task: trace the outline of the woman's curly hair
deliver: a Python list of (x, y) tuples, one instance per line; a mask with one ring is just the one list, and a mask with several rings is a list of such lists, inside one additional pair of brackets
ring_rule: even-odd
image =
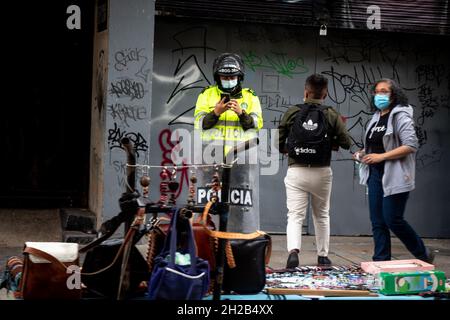
[(375, 82), (375, 84), (371, 87), (370, 92), (371, 96), (370, 101), (370, 111), (374, 111), (378, 110), (375, 105), (374, 103), (375, 89), (378, 84), (382, 82), (384, 82), (388, 83), (391, 91), (390, 97), (391, 101), (391, 103), (389, 106), (390, 109), (394, 108), (395, 106), (400, 105), (404, 106), (408, 105), (408, 98), (405, 93), (404, 91), (394, 80), (386, 78), (384, 78)]

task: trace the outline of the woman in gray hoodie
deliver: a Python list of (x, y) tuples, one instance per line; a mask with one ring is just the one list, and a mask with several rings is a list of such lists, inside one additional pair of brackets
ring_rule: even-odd
[(404, 218), (404, 212), (409, 194), (415, 187), (415, 153), (419, 147), (414, 125), (413, 110), (401, 88), (392, 79), (381, 79), (375, 83), (372, 92), (371, 105), (375, 112), (367, 127), (364, 138), (364, 149), (352, 155), (354, 159), (361, 162), (360, 171), (360, 183), (368, 186), (370, 216), (374, 241), (373, 261), (385, 261), (391, 259), (391, 251), (390, 230), (403, 242), (406, 247), (416, 258), (428, 262), (433, 262), (433, 253), (426, 248), (422, 240)]

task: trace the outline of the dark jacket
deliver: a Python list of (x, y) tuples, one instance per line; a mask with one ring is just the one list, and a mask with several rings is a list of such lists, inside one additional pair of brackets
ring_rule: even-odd
[[(204, 116), (202, 124), (202, 129), (205, 130), (213, 128), (219, 120), (220, 117), (215, 114), (214, 110)], [(239, 116), (239, 121), (244, 131), (255, 127), (253, 118), (249, 115), (243, 110), (242, 114)]]
[[(340, 146), (344, 149), (349, 149), (351, 145), (351, 142), (349, 134), (339, 113), (330, 106), (323, 111), (328, 120), (329, 125), (328, 128), (328, 135), (331, 137), (332, 149), (337, 151)], [(300, 108), (296, 106), (292, 106), (287, 110), (282, 119), (278, 128), (278, 148), (281, 153), (287, 153), (286, 141), (289, 135), (291, 127), (294, 123), (295, 117)], [(288, 165), (298, 164), (303, 165), (297, 162), (295, 158), (289, 157)], [(329, 160), (328, 162), (327, 166), (331, 165)], [(330, 159), (331, 161), (331, 152), (330, 154)]]

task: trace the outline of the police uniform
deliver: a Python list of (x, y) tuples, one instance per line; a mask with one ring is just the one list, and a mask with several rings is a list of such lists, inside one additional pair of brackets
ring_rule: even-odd
[[(237, 100), (243, 111), (241, 115), (229, 109), (218, 116), (214, 112), (215, 105), (221, 100), (221, 94), (225, 92), (217, 85), (212, 85), (204, 89), (198, 97), (194, 114), (194, 128), (201, 131), (202, 144), (220, 144), (223, 148), (223, 157), (235, 145), (256, 137), (263, 124), (262, 112), (259, 99), (253, 90), (245, 88), (230, 98)], [(230, 182), (231, 191), (230, 198), (231, 202), (227, 228), (228, 231), (249, 233), (260, 229), (259, 208), (259, 167), (257, 163), (251, 164), (246, 163), (233, 166)], [(211, 181), (213, 169), (204, 169), (199, 176), (199, 182), (204, 186)], [(237, 157), (248, 159), (243, 153)], [(257, 154), (252, 148), (252, 157)], [(235, 188), (240, 188), (241, 191), (233, 190)], [(249, 200), (249, 192), (251, 192), (251, 200)]]
[(224, 156), (229, 151), (232, 146), (240, 142), (249, 140), (257, 136), (257, 131), (262, 128), (263, 124), (262, 112), (259, 99), (256, 95), (255, 92), (248, 88), (242, 89), (240, 97), (236, 98), (243, 112), (239, 117), (233, 110), (228, 110), (217, 117), (214, 112), (215, 105), (221, 100), (221, 94), (225, 93), (215, 84), (204, 89), (197, 99), (196, 107), (194, 115), (195, 119), (194, 125), (195, 129), (202, 130), (201, 135), (202, 141), (206, 143), (219, 140), (224, 142)]

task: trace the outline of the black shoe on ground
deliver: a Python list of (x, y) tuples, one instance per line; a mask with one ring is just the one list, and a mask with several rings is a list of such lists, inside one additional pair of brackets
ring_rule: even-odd
[(328, 257), (318, 256), (318, 266), (331, 266), (332, 264), (331, 260)]
[(431, 248), (426, 248), (427, 257), (424, 261), (430, 264), (432, 264), (434, 260), (435, 256), (433, 250), (429, 249)]
[(294, 269), (299, 266), (299, 262), (298, 253), (296, 252), (291, 252), (289, 255), (286, 265), (286, 269)]

